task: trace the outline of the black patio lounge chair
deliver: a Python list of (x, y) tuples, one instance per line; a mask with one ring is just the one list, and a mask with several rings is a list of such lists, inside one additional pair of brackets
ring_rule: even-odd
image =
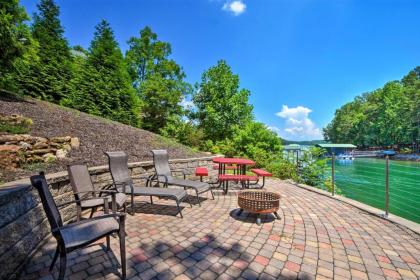
[[(212, 190), (209, 184), (205, 182), (186, 180), (186, 173), (182, 170), (175, 170), (171, 171), (169, 164), (168, 154), (166, 150), (152, 150), (153, 157), (155, 170), (156, 172), (155, 176), (151, 178), (151, 181), (156, 180), (160, 183), (163, 183), (165, 187), (171, 185), (183, 187), (185, 189), (189, 188), (195, 190), (198, 204), (201, 206), (199, 194), (210, 191), (210, 192), (214, 200), (214, 196)], [(171, 175), (178, 172), (183, 174), (183, 179), (176, 178)]]
[[(121, 192), (131, 195), (131, 206), (133, 216), (134, 214), (134, 196), (149, 196), (150, 198), (151, 204), (153, 204), (153, 196), (159, 197), (163, 197), (175, 200), (177, 205), (178, 212), (183, 219), (183, 217), (180, 206), (180, 202), (186, 198), (187, 194), (185, 190), (172, 188), (146, 187), (142, 187), (134, 186), (133, 181), (128, 168), (128, 157), (126, 153), (122, 151), (117, 151), (115, 152), (108, 152), (104, 153), (108, 156), (109, 162), (109, 167), (116, 189)], [(125, 189), (128, 185), (129, 189)]]
[[(92, 182), (87, 166), (84, 164), (76, 164), (67, 166), (70, 181), (75, 199), (77, 202), (77, 220), (79, 221), (81, 218), (81, 214), (82, 210), (87, 209), (91, 209), (90, 219), (98, 207), (104, 207), (104, 197), (108, 198), (108, 202), (112, 202), (113, 207), (115, 205), (117, 209), (113, 209), (113, 213), (118, 209), (123, 207), (125, 213), (126, 209), (126, 202), (127, 198), (125, 194), (112, 190), (102, 189), (96, 190)], [(90, 198), (85, 200), (79, 200), (82, 198)], [(106, 196), (101, 196), (105, 194)]]
[[(52, 234), (55, 238), (57, 242), (57, 246), (53, 260), (50, 267), (51, 272), (59, 255), (60, 261), (59, 280), (63, 279), (66, 272), (67, 254), (78, 249), (85, 247), (106, 236), (107, 251), (110, 247), (110, 235), (115, 234), (119, 235), (120, 243), (121, 267), (122, 271), (121, 278), (126, 280), (126, 265), (125, 242), (125, 213), (118, 213), (108, 214), (108, 198), (103, 198), (103, 202), (105, 215), (98, 216), (73, 223), (64, 225), (59, 211), (59, 208), (69, 205), (78, 201), (71, 201), (57, 206), (49, 190), (48, 184), (44, 175), (40, 174), (30, 178), (32, 185), (37, 189), (45, 212), (51, 228)], [(80, 199), (79, 202), (84, 199)]]

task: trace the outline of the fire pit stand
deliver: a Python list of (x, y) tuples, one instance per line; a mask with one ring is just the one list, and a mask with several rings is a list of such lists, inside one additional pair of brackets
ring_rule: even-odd
[(241, 191), (238, 195), (238, 204), (240, 209), (237, 215), (239, 215), (244, 211), (257, 214), (257, 218), (256, 222), (259, 226), (261, 223), (261, 214), (266, 214), (273, 213), (277, 219), (281, 219), (280, 218), (277, 212), (279, 208), (279, 201), (281, 196), (277, 193), (260, 190), (247, 190)]

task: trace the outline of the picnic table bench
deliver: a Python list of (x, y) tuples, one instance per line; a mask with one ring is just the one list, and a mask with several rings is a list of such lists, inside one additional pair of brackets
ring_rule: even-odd
[(243, 188), (249, 188), (250, 184), (250, 181), (255, 181), (255, 185), (258, 181), (258, 176), (238, 174), (233, 174), (235, 175), (229, 174), (219, 174), (218, 178), (219, 182), (223, 183), (223, 189), (225, 194), (227, 193), (228, 189), (228, 182), (230, 181), (241, 182)]
[(203, 180), (203, 176), (207, 176), (209, 175), (208, 173), (208, 169), (205, 167), (197, 167), (195, 170), (195, 175), (200, 177), (200, 181), (202, 182)]
[(251, 169), (251, 173), (252, 172), (258, 176), (258, 177), (262, 177), (263, 178), (263, 182), (261, 186), (259, 187), (262, 188), (263, 188), (265, 184), (265, 177), (271, 177), (272, 175), (273, 174), (262, 169)]

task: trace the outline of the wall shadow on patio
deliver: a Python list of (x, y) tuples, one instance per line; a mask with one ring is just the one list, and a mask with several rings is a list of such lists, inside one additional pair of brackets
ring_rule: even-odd
[[(253, 261), (254, 257), (245, 251), (247, 250), (237, 242), (232, 244), (225, 244), (211, 233), (203, 237), (199, 240), (191, 243), (188, 247), (184, 247), (178, 244), (172, 245), (166, 242), (157, 242), (153, 244), (144, 244), (127, 252), (132, 256), (128, 259), (134, 264), (134, 271), (127, 276), (139, 275), (148, 279), (172, 279), (179, 275), (183, 274), (187, 276), (191, 279), (198, 279), (201, 274), (201, 279), (214, 279), (223, 274), (229, 275), (230, 279), (234, 279), (242, 277), (246, 279), (272, 279), (250, 269), (249, 266)], [(290, 279), (279, 274), (274, 278), (279, 279)], [(203, 273), (207, 273), (204, 277)]]
[[(140, 201), (135, 201), (134, 204), (134, 210), (135, 214), (153, 214), (158, 215), (175, 216), (179, 216), (177, 207), (175, 201), (172, 201), (174, 205), (160, 204), (159, 203), (157, 199), (154, 203), (155, 204), (150, 204), (150, 202)], [(180, 204), (180, 208), (182, 212), (186, 207), (185, 202)], [(128, 211), (131, 215), (131, 205), (127, 205), (127, 213)], [(188, 203), (187, 202), (188, 207), (190, 207)]]
[(184, 274), (193, 279), (197, 278), (202, 273), (207, 270), (211, 270), (217, 274), (223, 273), (227, 267), (231, 265), (235, 260), (241, 259), (247, 262), (251, 261), (252, 257), (245, 252), (240, 244), (236, 243), (231, 245), (224, 245), (219, 242), (215, 236), (210, 234), (205, 236), (199, 240), (192, 243), (189, 247), (184, 247), (178, 244), (174, 245), (164, 242), (159, 242), (152, 244), (144, 244), (130, 251), (132, 255), (131, 259), (135, 264), (135, 270), (141, 275), (145, 273), (153, 277), (171, 279), (175, 277), (179, 274)]
[[(108, 252), (106, 251), (105, 240), (104, 239), (94, 243), (87, 247), (68, 254), (67, 261), (67, 267), (65, 277), (65, 279), (69, 279), (73, 278), (82, 279), (89, 277), (89, 279), (103, 279), (105, 276), (109, 278), (111, 274), (117, 277), (121, 277), (120, 268), (119, 246), (116, 247), (112, 246)], [(27, 279), (58, 279), (59, 269), (59, 259), (50, 273), (49, 269), (55, 250), (56, 240), (52, 238), (30, 261), (26, 266), (26, 269), (18, 279), (26, 280)]]

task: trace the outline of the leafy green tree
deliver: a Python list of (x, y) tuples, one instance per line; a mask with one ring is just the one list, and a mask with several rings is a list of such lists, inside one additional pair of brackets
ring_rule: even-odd
[[(417, 66), (414, 70), (410, 71), (408, 75), (404, 77), (401, 81), (404, 87), (404, 95), (406, 96), (408, 105), (404, 109), (408, 110), (410, 115), (409, 119), (408, 128), (410, 141), (412, 143), (415, 145), (418, 140), (420, 136), (420, 66)], [(415, 147), (412, 148), (416, 149)]]
[(199, 149), (204, 147), (204, 132), (200, 129), (190, 120), (181, 119), (179, 116), (174, 116), (168, 120), (167, 124), (161, 131), (161, 135), (169, 138), (172, 137), (176, 139), (179, 142), (185, 145)]
[(183, 112), (180, 102), (182, 101), (183, 97), (191, 93), (191, 86), (184, 81), (185, 74), (180, 66), (173, 60), (169, 58), (171, 51), (170, 43), (158, 41), (157, 34), (152, 31), (150, 27), (145, 27), (140, 33), (140, 37), (131, 37), (128, 42), (129, 48), (126, 54), (126, 61), (133, 86), (136, 88), (138, 95), (142, 101), (142, 127), (153, 132), (160, 132), (167, 125), (169, 120), (173, 121), (176, 116), (181, 116)]
[(9, 1), (0, 1), (0, 83), (0, 88), (11, 90), (16, 90), (17, 83), (16, 78), (19, 73), (24, 73), (28, 68), (29, 61), (36, 61), (36, 45), (31, 36), (29, 27), (24, 23), (29, 19), (23, 7), (20, 6), (18, 0), (11, 0)]
[(250, 92), (245, 89), (239, 89), (239, 76), (232, 73), (230, 66), (225, 61), (221, 60), (215, 66), (210, 68), (203, 73), (200, 84), (197, 85), (197, 90), (193, 95), (193, 101), (197, 109), (193, 116), (198, 122), (198, 126), (204, 131), (206, 139), (212, 139), (218, 141), (227, 138), (231, 138), (234, 134), (236, 124), (240, 127), (245, 125), (252, 120), (252, 107), (248, 102)]
[(96, 31), (88, 52), (85, 53), (81, 48), (76, 48), (75, 69), (75, 76), (71, 83), (71, 93), (63, 102), (64, 105), (92, 114), (107, 118), (134, 126), (139, 126), (139, 116), (140, 102), (131, 83), (121, 51), (114, 37), (113, 32), (108, 23), (103, 19), (96, 27)]
[(272, 161), (280, 156), (282, 151), (282, 144), (280, 139), (277, 134), (270, 130), (263, 123), (252, 121), (250, 121), (243, 126), (235, 125), (234, 128), (234, 132), (232, 138), (228, 138), (215, 143), (217, 144), (212, 148), (213, 152), (221, 153), (227, 156), (238, 156), (250, 158), (256, 161), (258, 166), (267, 166)]
[(41, 0), (37, 6), (39, 11), (34, 14), (32, 29), (32, 35), (39, 44), (38, 56), (40, 61), (31, 64), (31, 68), (30, 79), (25, 81), (25, 90), (26, 94), (54, 102), (60, 102), (62, 98), (66, 97), (69, 92), (68, 84), (71, 78), (71, 63), (72, 63), (70, 51), (67, 40), (64, 37), (64, 31), (59, 18), (59, 8), (53, 0)]
[(393, 81), (387, 83), (381, 88), (357, 97), (353, 101), (346, 104), (336, 111), (334, 118), (331, 122), (324, 130), (324, 135), (327, 140), (339, 143), (351, 143), (361, 146), (365, 146), (386, 147), (394, 145), (405, 146), (414, 144), (416, 146), (418, 141), (420, 118), (420, 67), (417, 67), (400, 81)]

